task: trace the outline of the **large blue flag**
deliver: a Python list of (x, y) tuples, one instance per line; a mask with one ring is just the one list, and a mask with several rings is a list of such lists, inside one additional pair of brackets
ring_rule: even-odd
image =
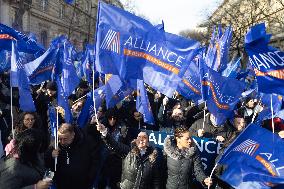
[(11, 53), (5, 50), (0, 50), (0, 73), (8, 70), (11, 68), (11, 61), (9, 60), (11, 60), (10, 56), (11, 58)]
[(143, 114), (144, 120), (144, 122), (149, 124), (154, 125), (155, 124), (154, 119), (151, 108), (148, 97), (147, 92), (145, 88), (143, 80), (137, 80), (137, 88), (138, 94), (137, 92), (136, 107), (137, 111)]
[(29, 37), (24, 34), (5, 25), (0, 23), (0, 50), (4, 49), (5, 50), (11, 51), (12, 48), (11, 43), (13, 41), (17, 41), (17, 47), (19, 52), (23, 52), (27, 53), (34, 54), (41, 52), (42, 53), (45, 51), (41, 45), (37, 44), (37, 43), (34, 39)]
[(183, 96), (187, 99), (192, 100), (195, 102), (196, 102), (202, 98), (201, 94), (201, 90), (200, 75), (199, 70), (198, 61), (200, 57), (196, 57), (190, 64), (182, 79), (183, 79), (182, 82), (179, 83), (177, 90), (177, 92)]
[(99, 6), (97, 25), (96, 46), (96, 67), (97, 71), (108, 74), (118, 75), (124, 80), (129, 78), (136, 79), (138, 78), (143, 80), (152, 87), (171, 97), (188, 66), (195, 54), (199, 43), (171, 34), (165, 32), (154, 26), (149, 22), (128, 12), (113, 6), (101, 2)]
[(270, 94), (273, 93), (284, 95), (284, 52), (281, 51), (272, 47), (268, 46), (269, 41), (271, 36), (266, 33), (264, 24), (260, 24), (251, 28), (248, 32), (245, 38), (245, 49), (249, 56), (249, 61), (252, 66), (257, 77), (258, 86), (258, 90), (261, 92)]
[(220, 164), (224, 164), (228, 166), (221, 178), (232, 186), (236, 188), (244, 182), (256, 182), (265, 184), (266, 183), (284, 183), (284, 148), (283, 150), (284, 141), (278, 135), (271, 132), (259, 126), (254, 124), (250, 124), (237, 138), (225, 151), (221, 158), (218, 162)]
[(90, 117), (94, 112), (94, 108), (93, 95), (94, 95), (96, 110), (101, 106), (102, 102), (105, 97), (105, 91), (104, 93), (105, 87), (106, 86), (101, 86), (103, 87), (97, 88), (94, 92), (90, 92), (87, 94), (87, 98), (85, 102), (81, 112), (79, 116), (77, 121), (78, 125), (82, 128), (85, 127)]
[(19, 56), (16, 45), (12, 41), (12, 46), (11, 65), (11, 70), (10, 77), (11, 87), (18, 87), (19, 91), (19, 99), (20, 109), (24, 111), (29, 111), (31, 112), (36, 111), (31, 93), (29, 82), (28, 78), (24, 69), (23, 63), (23, 59)]
[(224, 77), (217, 72), (208, 67), (201, 58), (200, 65), (200, 73), (202, 88), (202, 94), (203, 100), (207, 101), (208, 109), (217, 119), (218, 124), (222, 124), (226, 119), (233, 115), (233, 110), (235, 109), (235, 105), (239, 102), (241, 95), (245, 88), (245, 84), (235, 79)]
[(124, 98), (132, 93), (133, 89), (128, 82), (121, 80), (119, 76), (110, 74), (106, 74), (105, 79), (105, 86), (106, 104), (108, 109), (113, 107), (118, 103), (124, 99)]

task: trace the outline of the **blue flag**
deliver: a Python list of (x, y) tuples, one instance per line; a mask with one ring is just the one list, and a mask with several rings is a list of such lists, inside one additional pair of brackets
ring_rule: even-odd
[(96, 48), (96, 70), (102, 73), (118, 75), (124, 80), (130, 79), (141, 79), (155, 89), (160, 91), (166, 95), (171, 97), (193, 57), (194, 57), (199, 43), (171, 34), (165, 32), (154, 26), (149, 22), (128, 12), (113, 6), (101, 2), (99, 6), (97, 23)]
[(233, 111), (240, 98), (243, 91), (244, 91), (245, 87), (244, 83), (234, 79), (221, 76), (219, 73), (209, 68), (204, 62), (205, 61), (200, 61), (200, 73), (202, 88), (202, 94), (203, 100), (207, 101), (208, 108), (211, 113), (217, 118), (218, 125), (223, 123), (228, 118), (233, 115)]
[(242, 182), (256, 182), (264, 184), (267, 183), (284, 183), (284, 148), (283, 150), (284, 141), (278, 135), (271, 132), (254, 124), (250, 124), (237, 138), (225, 151), (218, 163), (227, 165), (227, 168), (221, 177), (221, 179), (225, 181), (235, 188), (239, 186)]
[(0, 73), (8, 70), (11, 68), (11, 61), (9, 60), (11, 60), (10, 56), (11, 58), (11, 53), (5, 50), (0, 50)]
[(56, 135), (57, 125), (56, 110), (54, 106), (49, 105), (48, 108), (48, 113), (50, 121), (51, 129), (51, 134), (54, 138)]
[(37, 43), (34, 39), (29, 37), (24, 34), (9, 27), (5, 25), (0, 23), (0, 50), (4, 49), (5, 50), (11, 51), (12, 48), (11, 43), (13, 41), (17, 41), (17, 47), (19, 52), (23, 52), (31, 54), (35, 54), (40, 52), (42, 53), (45, 51), (42, 46), (37, 44)]
[(122, 81), (119, 76), (110, 74), (106, 74), (105, 83), (105, 84), (106, 104), (108, 109), (113, 107), (127, 96), (131, 94), (133, 90), (133, 88), (127, 83), (129, 82)]
[[(261, 102), (264, 106), (264, 108), (259, 114), (256, 121), (257, 124), (261, 124), (263, 120), (270, 119), (272, 118), (271, 105), (271, 94), (261, 94)], [(282, 96), (278, 95), (272, 94), (272, 104), (274, 117), (276, 116), (281, 109), (282, 105)]]
[(208, 48), (207, 47), (207, 52), (205, 57), (205, 61), (208, 66), (211, 67), (212, 67), (212, 65), (215, 60), (216, 56), (216, 52), (215, 43), (217, 34), (216, 33), (216, 28), (214, 25), (213, 30), (211, 36), (210, 42)]
[(226, 77), (235, 78), (237, 77), (239, 72), (240, 72), (240, 62), (241, 58), (240, 57), (236, 59), (237, 60), (232, 59), (231, 63), (229, 63), (226, 69), (222, 72), (222, 76)]
[(147, 92), (145, 88), (143, 80), (137, 80), (137, 90), (138, 92), (136, 102), (136, 107), (137, 111), (143, 114), (144, 120), (144, 122), (149, 124), (154, 125), (155, 124), (154, 119), (151, 108), (148, 97)]
[(56, 79), (58, 94), (57, 97), (58, 106), (60, 106), (63, 110), (64, 108), (64, 116), (65, 122), (70, 123), (72, 123), (73, 119), (70, 107), (68, 103), (68, 97), (64, 91), (64, 90), (59, 78)]
[(31, 84), (39, 84), (47, 80), (51, 80), (52, 72), (55, 66), (57, 59), (58, 48), (56, 48), (53, 46), (51, 46), (44, 54), (33, 61), (26, 64), (25, 65), (25, 69), (29, 77)]
[(82, 110), (79, 116), (77, 121), (78, 125), (82, 128), (85, 127), (90, 117), (94, 112), (94, 108), (93, 95), (96, 96), (94, 97), (95, 101), (96, 111), (101, 106), (102, 100), (103, 100), (105, 96), (104, 92), (105, 88), (105, 86), (101, 86), (103, 87), (98, 88), (93, 92), (89, 92), (87, 95), (87, 98), (85, 102)]
[(202, 98), (201, 93), (201, 89), (200, 76), (199, 69), (198, 65), (199, 57), (196, 57), (190, 64), (182, 79), (183, 79), (182, 82), (179, 83), (177, 90), (177, 92), (183, 96), (187, 99), (192, 100), (195, 102), (196, 102)]
[[(84, 76), (85, 76), (87, 81), (91, 84), (92, 84), (92, 73), (95, 62), (95, 57), (94, 46), (92, 45), (87, 45), (84, 57), (82, 61), (82, 68)], [(97, 79), (99, 74), (97, 72), (95, 74), (95, 78), (93, 79)]]
[[(226, 69), (228, 62), (228, 57), (229, 49), (232, 37), (232, 28), (230, 27), (228, 27), (225, 31), (223, 35), (219, 38), (215, 39), (215, 42), (213, 48), (211, 43), (209, 49), (209, 54), (207, 54), (206, 61), (207, 65), (214, 70), (218, 72), (221, 72)], [(220, 33), (219, 31), (219, 35), (220, 37)]]
[(28, 78), (24, 69), (23, 63), (23, 59), (19, 56), (16, 45), (12, 41), (12, 46), (11, 65), (11, 70), (10, 77), (11, 87), (18, 87), (19, 91), (19, 99), (20, 109), (24, 111), (28, 111), (32, 112), (36, 111), (31, 93), (29, 82)]
[(64, 42), (63, 51), (63, 57), (60, 58), (62, 66), (62, 75), (61, 79), (63, 90), (66, 96), (69, 96), (76, 88), (79, 84), (80, 80), (77, 75), (75, 66), (74, 65), (74, 56), (76, 52), (75, 51), (74, 47), (67, 41)]
[(257, 78), (258, 86), (258, 90), (261, 92), (270, 94), (273, 93), (277, 94), (284, 95), (284, 52), (281, 51), (272, 47), (268, 46), (269, 41), (271, 36), (266, 33), (264, 24), (260, 24), (255, 26), (250, 29), (246, 36), (245, 41), (246, 42), (245, 47), (246, 51), (249, 56), (249, 61), (253, 68)]
[[(156, 90), (171, 98), (176, 90), (177, 90), (178, 86), (182, 81), (182, 79), (192, 60), (199, 51), (200, 49), (198, 48), (199, 44), (194, 41), (186, 40), (178, 36), (168, 33), (160, 34), (159, 35), (160, 31), (156, 32), (152, 31), (152, 32), (148, 34), (148, 39), (156, 43), (153, 47), (154, 51), (154, 54), (157, 54), (157, 59), (153, 56), (148, 60), (143, 68), (143, 78), (145, 83), (146, 83)], [(174, 61), (169, 59), (169, 54), (174, 54), (174, 57), (178, 58)], [(156, 49), (156, 44), (162, 47)], [(160, 35), (160, 39), (156, 37)], [(185, 52), (181, 52), (183, 48)], [(164, 42), (167, 41), (167, 43)]]
[(74, 2), (74, 0), (66, 0), (64, 1), (68, 4), (73, 4)]

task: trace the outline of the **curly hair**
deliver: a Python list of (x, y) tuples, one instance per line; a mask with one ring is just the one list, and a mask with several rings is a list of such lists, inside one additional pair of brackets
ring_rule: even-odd
[(39, 130), (42, 126), (41, 120), (36, 112), (23, 112), (21, 113), (20, 113), (15, 122), (15, 127), (16, 133), (18, 133), (22, 132), (27, 129), (24, 124), (24, 121), (25, 115), (30, 114), (34, 116), (35, 121), (33, 127), (34, 128), (38, 128)]
[(174, 136), (175, 138), (179, 138), (182, 137), (183, 134), (189, 132), (189, 128), (185, 126), (179, 126), (181, 127), (177, 127), (174, 132)]

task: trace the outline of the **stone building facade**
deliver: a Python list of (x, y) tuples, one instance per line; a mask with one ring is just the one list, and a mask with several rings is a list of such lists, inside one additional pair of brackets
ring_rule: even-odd
[[(72, 5), (67, 4), (64, 0), (0, 0), (0, 22), (23, 32), (27, 34), (32, 33), (36, 36), (39, 42), (43, 44), (43, 46), (48, 47), (52, 39), (57, 36), (62, 34), (67, 35), (72, 43), (76, 46), (78, 50), (82, 50), (87, 43), (92, 43), (94, 39), (97, 12), (98, 4), (98, 0), (75, 0)], [(122, 8), (122, 4), (117, 0), (106, 0), (107, 3), (114, 4)]]

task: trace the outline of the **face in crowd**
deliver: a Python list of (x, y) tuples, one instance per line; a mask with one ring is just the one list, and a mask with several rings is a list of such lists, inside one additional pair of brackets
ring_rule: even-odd
[(49, 97), (54, 97), (56, 95), (56, 91), (48, 89), (47, 88), (47, 93)]
[(236, 131), (241, 131), (245, 128), (246, 124), (245, 120), (243, 119), (245, 118), (237, 117), (233, 119), (235, 120), (234, 121), (233, 126), (238, 130)]
[(149, 145), (149, 138), (146, 132), (140, 132), (137, 137), (136, 142), (137, 147), (141, 150), (145, 150)]
[(73, 126), (70, 124), (65, 123), (63, 124), (62, 124), (60, 128), (58, 130), (58, 139), (61, 146), (66, 147), (70, 146), (74, 140), (75, 137), (74, 126)]
[(115, 116), (111, 116), (108, 118), (108, 122), (110, 126), (115, 126), (117, 118)]
[(28, 129), (33, 127), (35, 122), (35, 118), (33, 114), (30, 114), (28, 113), (24, 115), (23, 124), (27, 129), (28, 127)]
[(173, 108), (172, 117), (175, 121), (180, 121), (184, 119), (184, 115), (182, 110), (179, 108), (175, 108), (174, 110)]
[(135, 120), (137, 121), (141, 121), (142, 118), (142, 114), (139, 112), (134, 112), (133, 115)]
[(254, 99), (250, 99), (246, 104), (247, 107), (250, 108), (254, 108)]
[(177, 147), (180, 149), (187, 149), (191, 147), (193, 141), (192, 140), (190, 133), (186, 127), (180, 127), (175, 130), (175, 138), (177, 143)]

